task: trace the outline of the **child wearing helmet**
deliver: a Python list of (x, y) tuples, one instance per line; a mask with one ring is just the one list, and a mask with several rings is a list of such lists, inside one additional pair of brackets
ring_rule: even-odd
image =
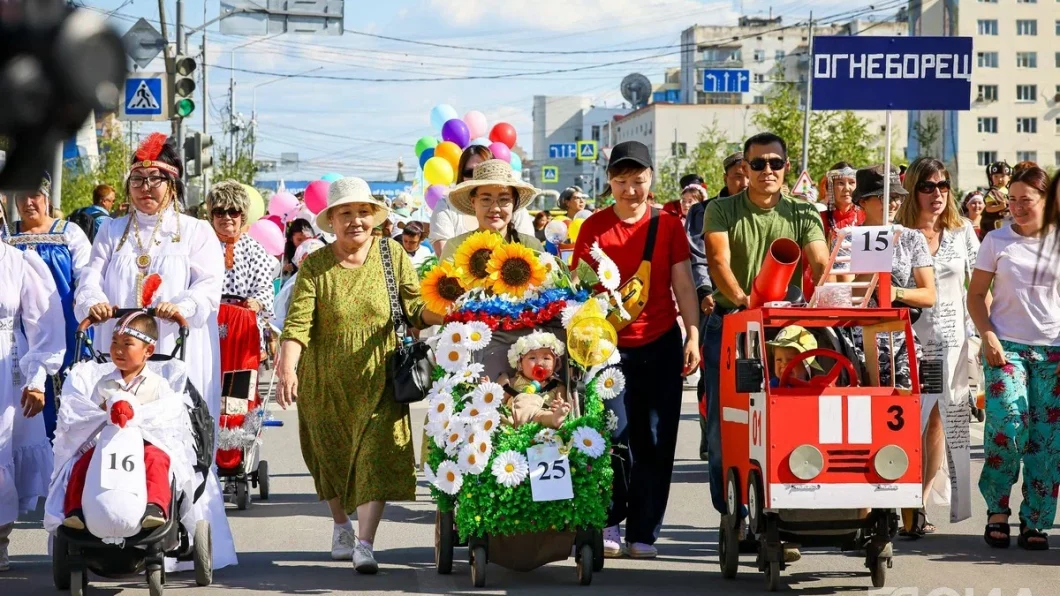
[[(771, 348), (773, 368), (770, 381), (770, 387), (775, 388), (780, 387), (780, 378), (787, 367), (798, 355), (818, 348), (817, 340), (809, 331), (799, 325), (790, 325), (783, 328), (774, 340), (766, 343)], [(821, 370), (820, 366), (812, 356), (803, 361), (801, 366), (794, 368), (793, 377), (802, 381), (808, 381), (812, 372)]]

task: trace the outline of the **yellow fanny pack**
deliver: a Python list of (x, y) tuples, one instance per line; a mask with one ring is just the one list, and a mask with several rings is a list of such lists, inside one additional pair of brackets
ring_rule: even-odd
[[(652, 209), (642, 261), (634, 275), (622, 284), (617, 290), (624, 308), (629, 315), (629, 319), (623, 319), (617, 311), (608, 315), (607, 319), (614, 327), (616, 332), (619, 332), (639, 317), (648, 302), (650, 292), (651, 264), (659, 222), (659, 210)], [(611, 298), (612, 304), (615, 298)]]

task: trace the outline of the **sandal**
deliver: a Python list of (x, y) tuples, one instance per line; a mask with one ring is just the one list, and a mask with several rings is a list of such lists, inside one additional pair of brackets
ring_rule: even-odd
[(1026, 550), (1040, 551), (1041, 550), (1049, 550), (1048, 535), (1041, 531), (1036, 529), (1027, 529), (1026, 525), (1021, 522), (1020, 529), (1020, 533), (1017, 542), (1020, 547)]
[(925, 510), (921, 509), (914, 510), (908, 509), (902, 509), (903, 527), (899, 530), (898, 535), (906, 539), (915, 540), (920, 538), (927, 534), (935, 532), (936, 528), (927, 522)]
[[(988, 522), (985, 527), (984, 535), (984, 539), (988, 545), (994, 548), (1009, 548), (1011, 539), (1010, 534), (1011, 527), (1007, 520), (1003, 522)], [(1010, 512), (988, 513), (988, 519), (995, 515), (1010, 515)], [(996, 533), (1004, 535), (1003, 539), (992, 535)]]

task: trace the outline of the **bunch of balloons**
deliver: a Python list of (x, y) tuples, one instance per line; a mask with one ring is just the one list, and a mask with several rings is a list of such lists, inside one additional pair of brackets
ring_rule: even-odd
[(270, 198), (266, 211), (260, 192), (246, 185), (250, 201), (250, 211), (247, 218), (249, 226), (248, 234), (262, 245), (270, 255), (278, 256), (283, 253), (285, 245), (286, 225), (296, 219), (304, 219), (310, 222), (315, 222), (315, 216), (326, 208), (328, 192), (331, 183), (342, 178), (340, 174), (330, 173), (308, 185), (301, 201), (290, 192), (278, 192)]
[(430, 111), (431, 127), (438, 132), (438, 136), (425, 136), (417, 140), (415, 149), (427, 188), (424, 197), (429, 208), (433, 209), (439, 200), (447, 194), (447, 187), (455, 182), (460, 158), (464, 149), (472, 145), (487, 146), (495, 158), (509, 162), (515, 172), (522, 172), (521, 158), (511, 152), (517, 141), (517, 133), (512, 125), (505, 122), (497, 123), (490, 129), (486, 118), (480, 111), (470, 111), (460, 118), (454, 108), (447, 104), (439, 104)]

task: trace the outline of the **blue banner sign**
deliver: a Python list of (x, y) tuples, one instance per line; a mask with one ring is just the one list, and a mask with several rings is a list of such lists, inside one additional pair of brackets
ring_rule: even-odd
[(813, 39), (813, 110), (969, 110), (971, 102), (972, 53), (973, 41), (971, 37), (885, 37), (863, 36), (824, 36)]
[(577, 143), (573, 142), (571, 143), (549, 144), (549, 159), (573, 159), (578, 157)]
[(707, 69), (703, 71), (703, 91), (707, 93), (748, 93), (750, 84), (750, 71), (746, 69)]

